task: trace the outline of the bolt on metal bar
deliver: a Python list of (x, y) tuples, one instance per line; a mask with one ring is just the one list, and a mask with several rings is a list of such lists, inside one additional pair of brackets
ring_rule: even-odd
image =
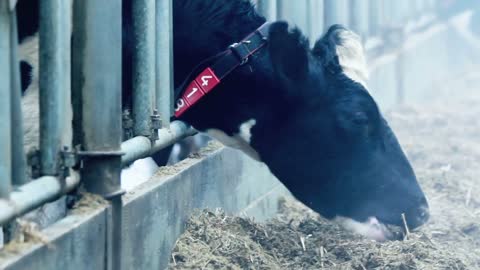
[(342, 24), (348, 27), (349, 23), (348, 0), (325, 0), (324, 3), (325, 8), (324, 17), (325, 27), (328, 28), (334, 24)]
[(11, 189), (12, 168), (11, 129), (12, 124), (11, 120), (11, 76), (11, 61), (10, 57), (11, 51), (11, 29), (10, 25), (11, 19), (11, 14), (7, 1), (0, 1), (0, 119), (0, 186), (0, 198), (9, 198)]
[(18, 57), (18, 48), (17, 23), (15, 11), (12, 11), (10, 19), (11, 19), (11, 29), (10, 33), (11, 51), (10, 57), (11, 63), (11, 109), (12, 123), (16, 123), (12, 127), (12, 183), (14, 185), (20, 185), (25, 184), (28, 180), (26, 173), (26, 157), (24, 153), (23, 130), (23, 123), (21, 105), (21, 96), (20, 75)]
[(155, 43), (155, 0), (137, 0), (132, 2), (132, 12), (134, 40), (135, 51), (133, 57), (133, 102), (134, 136), (145, 136), (150, 137), (152, 132), (150, 117), (152, 113), (153, 97), (153, 92), (155, 88), (155, 70), (156, 66)]
[(142, 136), (138, 136), (126, 141), (122, 143), (121, 148), (124, 154), (122, 157), (122, 166), (126, 166), (138, 159), (144, 158), (149, 156), (167, 147), (184, 138), (195, 134), (197, 132), (195, 130), (183, 122), (181, 121), (174, 121), (170, 124), (170, 128), (163, 128), (158, 131), (159, 138), (154, 142), (153, 147), (151, 141), (147, 138)]
[(160, 115), (162, 123), (162, 127), (170, 127), (170, 118), (173, 109), (172, 105), (173, 101), (173, 26), (172, 12), (173, 6), (173, 0), (156, 0), (156, 70), (156, 105)]
[(273, 21), (277, 20), (278, 14), (277, 0), (258, 0), (257, 7), (258, 11), (267, 18), (268, 21)]
[(72, 172), (71, 175), (64, 180), (59, 180), (58, 178), (51, 176), (44, 176), (19, 187), (10, 194), (10, 199), (0, 199), (0, 225), (4, 225), (16, 217), (20, 216), (48, 202), (50, 202), (71, 191), (79, 184), (80, 178), (77, 173)]
[(70, 1), (58, 0), (42, 0), (40, 3), (40, 28), (39, 55), (40, 79), (39, 83), (40, 115), (40, 153), (41, 175), (57, 175), (60, 162), (60, 152), (62, 145), (62, 139), (66, 114), (66, 100), (65, 96), (70, 88), (69, 84), (70, 68), (70, 41), (69, 36), (70, 30), (69, 26), (70, 17), (66, 16), (70, 14), (71, 6), (67, 3)]

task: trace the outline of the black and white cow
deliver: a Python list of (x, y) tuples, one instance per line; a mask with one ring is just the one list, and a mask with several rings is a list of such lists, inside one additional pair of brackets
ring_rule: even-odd
[[(357, 229), (370, 237), (380, 240), (393, 237), (385, 225), (403, 226), (401, 215), (404, 214), (411, 230), (427, 222), (429, 215), (427, 201), (416, 179), (415, 175), (394, 134), (381, 114), (375, 102), (367, 90), (367, 70), (361, 42), (355, 34), (340, 26), (332, 26), (322, 38), (317, 41), (313, 49), (309, 48), (307, 40), (298, 29), (290, 29), (286, 22), (277, 22), (269, 25), (267, 33), (267, 45), (248, 57), (248, 61), (235, 69), (211, 91), (178, 118), (219, 140), (228, 146), (239, 148), (251, 157), (265, 163), (271, 171), (292, 193), (296, 198), (317, 212), (328, 218), (337, 218), (344, 221), (346, 225), (363, 224), (365, 228)], [(177, 97), (181, 97), (184, 90), (184, 81), (200, 62), (228, 49), (230, 45), (240, 41), (265, 23), (265, 18), (258, 14), (248, 0), (174, 0), (173, 4), (174, 24), (174, 77)], [(124, 41), (124, 74), (128, 74), (131, 63), (128, 59), (134, 48), (127, 37)], [(129, 1), (124, 0), (124, 30), (127, 36), (129, 31)], [(124, 91), (124, 101), (127, 105), (130, 98), (129, 91)], [(20, 9), (19, 17), (22, 21), (22, 13)]]

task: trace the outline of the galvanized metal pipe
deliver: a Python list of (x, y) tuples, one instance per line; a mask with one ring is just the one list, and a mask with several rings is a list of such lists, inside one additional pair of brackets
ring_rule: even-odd
[(324, 1), (322, 0), (308, 0), (307, 5), (308, 3), (308, 19), (310, 40), (312, 44), (313, 45), (315, 41), (319, 39), (323, 32), (324, 26), (323, 16), (324, 12)]
[(324, 17), (325, 27), (328, 28), (334, 24), (342, 24), (348, 27), (349, 23), (348, 0), (325, 0), (324, 3), (325, 8), (324, 13)]
[(9, 10), (9, 3), (6, 1), (0, 1), (0, 119), (0, 186), (0, 198), (8, 198), (10, 194), (11, 188), (12, 169), (11, 128), (12, 123), (11, 120), (11, 72), (10, 68), (11, 64), (11, 60), (10, 56), (11, 52), (11, 44), (10, 37), (11, 29), (10, 25), (11, 19), (11, 14)]
[(168, 129), (167, 128), (163, 128), (158, 131), (158, 140), (156, 140), (152, 147), (151, 141), (147, 138), (142, 136), (138, 136), (126, 141), (121, 144), (121, 149), (124, 154), (122, 157), (122, 166), (126, 166), (138, 159), (147, 157), (159, 151), (168, 146), (173, 144), (177, 141), (184, 138), (195, 134), (197, 132), (195, 130), (183, 122), (179, 121), (173, 121)]
[(26, 173), (26, 158), (24, 153), (23, 130), (23, 122), (21, 106), (21, 96), (20, 75), (18, 57), (18, 50), (17, 22), (14, 10), (11, 15), (11, 37), (11, 55), (10, 53), (11, 61), (11, 109), (12, 123), (16, 123), (12, 127), (12, 170), (12, 185), (24, 185), (28, 180)]
[(145, 136), (150, 137), (152, 132), (151, 125), (151, 120), (153, 100), (153, 92), (156, 84), (155, 75), (156, 62), (155, 45), (155, 19), (155, 0), (137, 0), (132, 2), (132, 10), (133, 28), (135, 47), (135, 51), (133, 57), (133, 104), (134, 136)]
[(409, 9), (408, 5), (408, 1), (394, 1), (392, 9), (393, 7), (392, 14), (393, 20), (396, 26), (403, 26), (407, 23), (408, 19), (408, 9)]
[(70, 62), (70, 41), (69, 37), (70, 29), (67, 28), (70, 18), (65, 15), (70, 14), (71, 6), (65, 0), (42, 0), (40, 3), (40, 29), (39, 56), (40, 78), (39, 84), (40, 116), (40, 155), (41, 171), (42, 175), (57, 175), (60, 162), (60, 151), (62, 147), (62, 136), (64, 129), (63, 124), (65, 123), (66, 109), (66, 102), (65, 93), (69, 91), (68, 78), (70, 75), (70, 70), (69, 66)]
[(369, 26), (369, 2), (364, 0), (350, 0), (350, 12), (351, 28), (358, 34), (364, 38), (366, 38), (368, 34)]
[(369, 9), (369, 34), (372, 35), (379, 35), (381, 34), (383, 19), (384, 12), (383, 5), (383, 0), (370, 0)]
[(121, 269), (122, 229), (121, 201), (120, 197), (123, 193), (120, 182), (121, 162), (120, 148), (122, 133), (121, 105), (122, 69), (122, 0), (101, 1), (95, 0), (74, 1), (73, 58), (73, 64), (72, 93), (75, 99), (81, 99), (75, 101), (76, 124), (81, 126), (75, 130), (81, 132), (80, 141), (82, 145), (83, 165), (80, 172), (84, 184), (87, 190), (111, 200), (112, 211), (107, 220), (108, 226), (108, 237), (106, 244), (108, 257), (106, 269)]
[(20, 216), (48, 202), (50, 202), (71, 191), (79, 184), (80, 178), (77, 173), (73, 173), (64, 180), (59, 180), (58, 178), (51, 176), (44, 176), (21, 186), (10, 194), (10, 199), (0, 199), (0, 225), (4, 225), (16, 217)]
[(427, 8), (429, 12), (430, 12), (434, 11), (437, 3), (436, 4), (436, 0), (428, 0), (427, 3)]
[(13, 11), (15, 8), (18, 1), (19, 0), (9, 0), (9, 5), (10, 11)]
[(172, 11), (173, 5), (172, 0), (156, 0), (156, 80), (156, 106), (159, 112), (162, 122), (162, 127), (170, 127), (170, 118), (173, 108), (173, 53), (173, 26)]
[(277, 6), (278, 4), (278, 19), (286, 20), (290, 23), (299, 27), (300, 29), (307, 30), (306, 34), (308, 34), (307, 11), (307, 1), (297, 1), (283, 0), (279, 0)]
[[(73, 71), (72, 90), (75, 94), (75, 98), (81, 100), (74, 103), (81, 103), (81, 112), (75, 111), (77, 121), (80, 121), (81, 129), (81, 139), (83, 154), (86, 158), (81, 172), (87, 190), (105, 196), (109, 196), (119, 191), (120, 187), (120, 148), (122, 128), (121, 123), (121, 55), (122, 34), (121, 23), (121, 0), (104, 1), (90, 0), (74, 1), (73, 58)], [(74, 109), (78, 110), (78, 106)]]
[[(258, 0), (257, 6), (257, 10), (263, 15), (270, 21), (274, 21), (277, 20), (278, 14), (277, 0)], [(317, 0), (315, 1), (319, 1), (321, 0)]]

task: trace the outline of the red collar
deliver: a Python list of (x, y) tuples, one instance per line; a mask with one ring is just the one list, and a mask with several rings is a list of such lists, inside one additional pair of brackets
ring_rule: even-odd
[(175, 108), (175, 117), (179, 117), (195, 104), (203, 97), (211, 91), (227, 76), (236, 68), (248, 62), (249, 57), (267, 44), (268, 32), (270, 23), (265, 23), (260, 27), (241, 41), (230, 45), (228, 49), (218, 55), (218, 59), (200, 73), (195, 79), (190, 82), (179, 99), (177, 100)]

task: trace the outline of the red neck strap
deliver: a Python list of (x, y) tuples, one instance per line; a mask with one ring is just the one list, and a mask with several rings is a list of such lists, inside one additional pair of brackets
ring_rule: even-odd
[(195, 104), (203, 97), (214, 89), (221, 81), (238, 67), (248, 62), (249, 57), (267, 44), (269, 23), (266, 23), (238, 43), (233, 44), (224, 52), (223, 56), (219, 57), (213, 64), (203, 70), (195, 79), (190, 82), (179, 99), (177, 100), (175, 110), (175, 117), (179, 117)]

